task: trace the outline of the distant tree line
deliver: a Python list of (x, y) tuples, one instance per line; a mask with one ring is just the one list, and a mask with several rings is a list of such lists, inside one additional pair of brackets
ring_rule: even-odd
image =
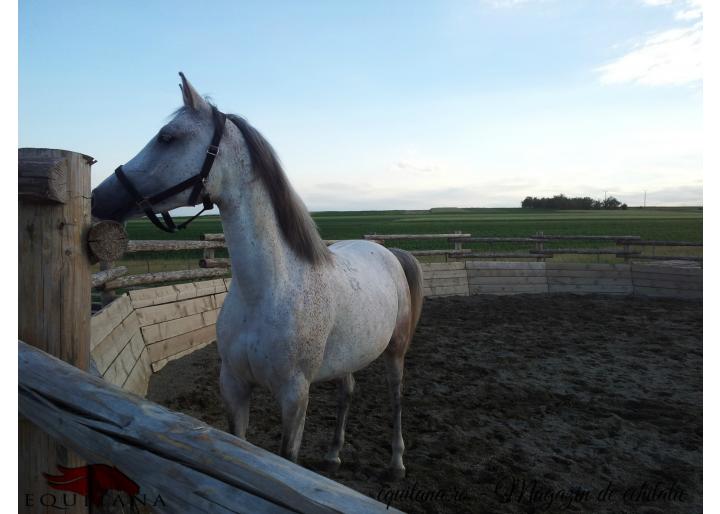
[(540, 198), (527, 196), (522, 202), (522, 208), (580, 210), (603, 209), (627, 209), (627, 204), (621, 202), (612, 196), (608, 197), (603, 200), (594, 199), (590, 197), (567, 197), (561, 194), (550, 197), (544, 197)]

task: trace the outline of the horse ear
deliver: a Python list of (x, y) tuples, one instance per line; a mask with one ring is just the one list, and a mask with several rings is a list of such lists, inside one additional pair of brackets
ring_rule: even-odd
[(180, 86), (182, 92), (184, 105), (193, 109), (198, 110), (204, 105), (206, 104), (205, 100), (201, 97), (190, 83), (182, 72), (179, 72), (182, 82)]

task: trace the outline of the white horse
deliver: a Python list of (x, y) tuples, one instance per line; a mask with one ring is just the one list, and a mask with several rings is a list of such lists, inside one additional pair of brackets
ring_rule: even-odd
[[(326, 248), (305, 206), (290, 185), (270, 144), (241, 117), (222, 114), (197, 93), (181, 72), (184, 106), (135, 157), (122, 166), (123, 176), (111, 175), (93, 191), (93, 216), (103, 219), (122, 220), (148, 212), (149, 198), (158, 213), (185, 205), (197, 171), (211, 166), (197, 189), (219, 207), (232, 268), (232, 284), (217, 321), (217, 344), (221, 360), (220, 387), (229, 413), (230, 431), (244, 439), (248, 424), (250, 393), (255, 384), (268, 388), (279, 402), (282, 414), (281, 455), (296, 462), (303, 432), (310, 383), (322, 381), (337, 381), (339, 402), (335, 434), (325, 459), (328, 468), (338, 468), (349, 405), (354, 386), (353, 372), (363, 368), (382, 355), (385, 362), (393, 414), (392, 456), (389, 471), (392, 478), (404, 477), (404, 445), (401, 429), (401, 401), (404, 360), (422, 309), (422, 274), (420, 265), (411, 254), (366, 241), (343, 241)], [(198, 203), (198, 195), (191, 195), (191, 203)], [(177, 184), (190, 184), (178, 192)]]

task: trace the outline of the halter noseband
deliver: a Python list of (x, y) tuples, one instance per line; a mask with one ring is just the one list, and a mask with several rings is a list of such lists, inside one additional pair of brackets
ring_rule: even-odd
[[(206, 194), (203, 198), (203, 209), (194, 216), (177, 226), (168, 212), (160, 212), (165, 224), (159, 220), (153, 208), (153, 204), (159, 203), (191, 187), (193, 188), (188, 199), (187, 206), (194, 206), (198, 203), (198, 199), (212, 168), (215, 159), (218, 154), (220, 142), (224, 131), (226, 116), (213, 106), (212, 110), (214, 123), (214, 134), (211, 142), (208, 147), (204, 162), (199, 173), (165, 190), (150, 197), (143, 196), (132, 183), (120, 166), (115, 170), (115, 174), (119, 181), (132, 197), (137, 207), (141, 209), (151, 222), (160, 229), (166, 232), (174, 232), (185, 228), (196, 218), (205, 211), (213, 208), (213, 203)], [(131, 205), (123, 208), (117, 213), (122, 217), (135, 207)]]

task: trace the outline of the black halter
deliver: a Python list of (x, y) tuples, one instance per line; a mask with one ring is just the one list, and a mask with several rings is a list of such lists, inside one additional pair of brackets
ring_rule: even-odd
[[(159, 203), (191, 187), (193, 187), (187, 202), (188, 207), (197, 205), (198, 199), (212, 168), (215, 158), (218, 154), (219, 146), (224, 130), (226, 116), (213, 106), (212, 109), (215, 128), (213, 137), (206, 154), (200, 173), (185, 180), (180, 183), (150, 197), (143, 196), (135, 187), (120, 166), (115, 170), (115, 174), (120, 182), (130, 194), (137, 205), (154, 225), (163, 231), (172, 232), (186, 228), (192, 221), (205, 211), (213, 208), (213, 203), (206, 194), (203, 198), (203, 209), (194, 216), (181, 224), (177, 226), (168, 212), (162, 212), (161, 215), (165, 223), (161, 222), (154, 211), (153, 204)], [(123, 207), (118, 214), (122, 217), (135, 207), (134, 206)]]

